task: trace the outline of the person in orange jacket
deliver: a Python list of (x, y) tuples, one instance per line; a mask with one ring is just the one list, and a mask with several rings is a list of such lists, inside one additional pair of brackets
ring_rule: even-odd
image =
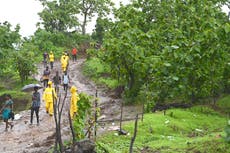
[(78, 50), (75, 48), (73, 48), (71, 54), (72, 52), (72, 57), (74, 63), (77, 59), (77, 54)]
[(55, 91), (53, 87), (52, 88), (52, 83), (50, 80), (48, 83), (48, 86), (45, 90), (43, 94), (43, 99), (45, 102), (46, 112), (49, 113), (50, 116), (54, 115), (53, 114), (53, 104), (56, 99), (57, 101), (57, 96)]
[(72, 120), (75, 114), (76, 114), (78, 110), (77, 103), (80, 99), (78, 93), (77, 92), (77, 88), (74, 86), (72, 86), (70, 90), (71, 94), (70, 109), (70, 116)]

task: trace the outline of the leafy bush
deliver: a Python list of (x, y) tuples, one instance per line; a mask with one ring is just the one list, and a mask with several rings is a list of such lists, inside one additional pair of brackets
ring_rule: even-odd
[(87, 117), (90, 115), (91, 103), (91, 98), (87, 95), (83, 93), (80, 93), (79, 95), (80, 99), (77, 104), (78, 105), (78, 109), (77, 116), (74, 118), (73, 123), (74, 130), (76, 135), (76, 139), (79, 140), (84, 138), (85, 137), (84, 130)]
[(110, 88), (114, 88), (118, 85), (118, 81), (111, 76), (111, 70), (110, 66), (106, 64), (98, 58), (94, 57), (89, 59), (85, 62), (85, 63), (83, 67), (83, 73), (87, 76), (91, 77), (97, 83), (101, 84), (105, 84), (106, 86)]

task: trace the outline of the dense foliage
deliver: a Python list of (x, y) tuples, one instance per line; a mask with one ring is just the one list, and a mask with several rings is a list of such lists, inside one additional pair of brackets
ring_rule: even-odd
[(230, 34), (230, 24), (228, 16), (220, 10), (224, 1), (209, 1), (205, 0), (189, 1), (177, 1), (171, 0), (167, 1), (149, 0), (135, 0), (132, 4), (122, 7), (115, 11), (116, 20), (111, 28), (106, 32), (104, 44), (106, 51), (103, 58), (112, 68), (112, 73), (122, 81), (120, 82), (126, 86), (126, 91), (125, 95), (132, 101), (143, 91), (153, 100), (159, 102), (163, 102), (168, 99), (179, 98), (193, 102), (204, 98), (211, 97), (215, 100), (216, 97), (225, 90), (225, 86), (229, 88), (227, 75), (229, 74), (229, 58), (230, 44), (229, 40)]
[(10, 72), (12, 69), (12, 62), (13, 62), (11, 58), (15, 51), (16, 53), (16, 51), (17, 46), (20, 44), (20, 35), (19, 33), (20, 27), (21, 26), (17, 25), (14, 30), (11, 30), (12, 28), (11, 24), (8, 22), (3, 22), (5, 23), (0, 23), (0, 58), (1, 62), (0, 67), (0, 74), (1, 76), (6, 73), (10, 73)]
[(228, 143), (230, 143), (230, 121), (229, 119), (228, 124), (225, 129), (226, 134), (226, 138), (225, 138)]

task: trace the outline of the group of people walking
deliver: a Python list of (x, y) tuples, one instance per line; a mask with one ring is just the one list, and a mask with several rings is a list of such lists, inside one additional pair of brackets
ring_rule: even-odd
[[(51, 117), (53, 114), (54, 110), (53, 105), (54, 107), (53, 103), (57, 101), (58, 95), (56, 94), (59, 94), (59, 87), (62, 83), (64, 92), (67, 93), (68, 89), (69, 89), (68, 85), (70, 82), (70, 78), (67, 72), (68, 72), (68, 70), (70, 59), (69, 53), (66, 50), (62, 55), (60, 59), (61, 65), (61, 69), (63, 74), (61, 78), (57, 69), (54, 77), (50, 77), (51, 72), (50, 72), (48, 67), (46, 65), (46, 69), (44, 70), (43, 77), (43, 81), (45, 81), (44, 85), (45, 89), (43, 93), (42, 100), (45, 101), (45, 105), (46, 111)], [(72, 119), (77, 112), (77, 102), (80, 99), (77, 93), (77, 88), (73, 85), (70, 89), (71, 96), (70, 103), (70, 115)], [(78, 52), (76, 48), (73, 48), (71, 52), (73, 61), (74, 62), (76, 61), (76, 57), (77, 53)], [(50, 51), (49, 58), (51, 57), (50, 62), (51, 69), (53, 69), (54, 55), (54, 53)], [(31, 110), (31, 112), (31, 124), (32, 122), (33, 115)], [(55, 87), (53, 89), (53, 83)], [(52, 61), (52, 65), (51, 63)]]
[[(63, 74), (62, 78), (59, 74), (58, 70), (55, 71), (55, 75), (51, 78), (51, 72), (54, 68), (55, 57), (53, 51), (50, 51), (50, 53), (45, 52), (43, 55), (43, 59), (44, 69), (42, 78), (44, 89), (43, 95), (41, 96), (40, 92), (37, 90), (40, 89), (36, 86), (34, 87), (32, 96), (31, 113), (30, 124), (33, 124), (33, 118), (35, 112), (38, 126), (40, 124), (39, 115), (39, 110), (41, 105), (41, 101), (45, 101), (45, 108), (47, 113), (51, 116), (53, 116), (54, 109), (53, 104), (58, 101), (57, 100), (59, 95), (56, 94), (60, 94), (63, 92), (59, 92), (59, 86), (63, 84), (63, 89), (66, 95), (69, 89), (68, 85), (70, 81), (70, 79), (68, 73), (67, 74), (70, 59), (69, 55), (67, 51), (63, 53), (60, 60), (61, 64), (61, 69)], [(3, 121), (7, 124), (5, 130), (7, 131), (10, 126), (11, 130), (13, 127), (13, 123), (9, 121), (11, 117), (11, 113), (13, 112), (13, 103), (12, 99), (10, 95), (5, 95), (6, 99), (5, 103), (3, 107), (0, 111), (2, 114)], [(70, 102), (69, 100), (70, 105), (70, 109), (69, 111), (71, 119), (73, 119), (77, 112), (77, 103), (80, 99), (77, 90), (76, 86), (72, 85), (70, 89), (71, 97)], [(78, 52), (76, 48), (73, 48), (71, 52), (72, 56), (73, 62), (75, 62), (77, 58), (77, 52)], [(50, 70), (48, 64), (48, 63), (50, 63)]]

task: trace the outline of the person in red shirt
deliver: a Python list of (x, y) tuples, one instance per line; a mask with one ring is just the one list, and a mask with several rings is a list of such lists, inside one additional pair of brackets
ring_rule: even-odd
[(73, 48), (72, 51), (72, 58), (74, 62), (75, 62), (77, 58), (77, 54), (78, 50), (75, 48)]

